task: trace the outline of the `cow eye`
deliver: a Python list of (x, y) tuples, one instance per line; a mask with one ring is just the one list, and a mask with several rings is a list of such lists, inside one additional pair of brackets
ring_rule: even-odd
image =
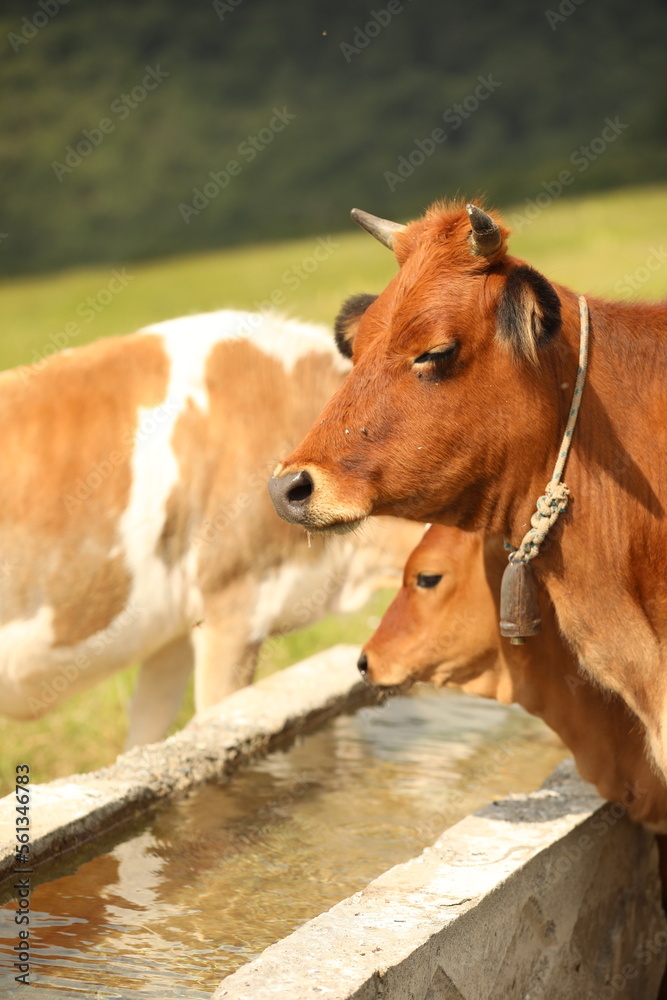
[(431, 588), (436, 586), (442, 579), (442, 574), (439, 575), (435, 574), (428, 574), (420, 573), (417, 577), (417, 585), (421, 588)]
[(454, 343), (446, 345), (440, 346), (422, 354), (415, 359), (413, 365), (423, 365), (430, 364), (439, 367), (446, 365), (452, 358), (457, 351), (458, 343)]

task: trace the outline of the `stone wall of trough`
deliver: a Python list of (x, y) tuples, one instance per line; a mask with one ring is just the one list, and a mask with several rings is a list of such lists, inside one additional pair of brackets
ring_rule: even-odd
[[(628, 820), (621, 806), (605, 805), (565, 762), (539, 791), (494, 802), (450, 829), (420, 855), (388, 871), (359, 892), (303, 926), (221, 983), (214, 1000), (631, 1000), (656, 1000), (667, 954), (667, 927), (661, 905), (654, 837)], [(336, 646), (238, 693), (167, 741), (130, 751), (109, 768), (32, 787), (32, 863), (38, 865), (104, 835), (109, 829), (187, 789), (231, 771), (332, 716), (376, 697), (358, 678), (355, 648)], [(12, 891), (15, 839), (15, 798), (11, 795), (0, 801), (0, 893)]]

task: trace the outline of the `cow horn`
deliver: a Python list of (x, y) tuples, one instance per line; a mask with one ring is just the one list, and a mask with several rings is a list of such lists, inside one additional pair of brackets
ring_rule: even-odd
[(407, 227), (404, 225), (380, 218), (365, 212), (354, 207), (350, 213), (353, 220), (362, 228), (372, 235), (388, 249), (393, 249), (394, 238), (396, 234), (404, 231)]
[(489, 256), (496, 252), (502, 243), (502, 235), (498, 226), (488, 214), (473, 204), (467, 204), (466, 209), (472, 229), (469, 239), (471, 250), (475, 256)]

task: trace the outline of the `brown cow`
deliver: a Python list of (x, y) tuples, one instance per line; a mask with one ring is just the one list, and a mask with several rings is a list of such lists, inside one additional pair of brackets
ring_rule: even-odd
[(376, 577), (402, 565), (421, 532), (415, 524), (396, 534), (375, 525), (360, 545), (326, 545), (321, 537), (308, 546), (301, 530), (277, 522), (265, 489), (266, 476), (280, 452), (300, 438), (351, 366), (339, 356), (328, 329), (271, 316), (226, 310), (162, 322), (130, 336), (115, 338), (57, 354), (41, 369), (27, 367), (0, 374), (0, 712), (16, 718), (36, 718), (67, 696), (134, 662), (143, 663), (130, 717), (129, 745), (160, 739), (177, 712), (194, 663), (196, 710), (200, 712), (251, 680), (261, 642), (270, 635), (304, 625), (329, 611), (359, 605), (371, 591)]
[(608, 693), (578, 673), (576, 659), (560, 637), (549, 598), (541, 592), (542, 632), (524, 645), (512, 645), (501, 639), (498, 628), (498, 597), (506, 556), (501, 540), (436, 525), (430, 527), (406, 564), (403, 585), (359, 659), (359, 669), (371, 683), (381, 686), (401, 685), (411, 681), (429, 681), (438, 686), (448, 685), (507, 704), (515, 702), (532, 714), (541, 717), (572, 751), (581, 777), (595, 785), (601, 797), (625, 804), (631, 817), (667, 833), (667, 788), (647, 753), (644, 727), (618, 696)]
[[(437, 204), (420, 220), (404, 227), (356, 212), (357, 219), (395, 253), (400, 270), (380, 296), (349, 302), (338, 320), (338, 343), (354, 357), (354, 369), (296, 450), (278, 466), (270, 487), (277, 510), (284, 517), (311, 530), (346, 530), (372, 514), (391, 514), (503, 536), (517, 548), (552, 474), (572, 400), (580, 338), (578, 297), (506, 252), (507, 229), (475, 206)], [(620, 694), (645, 724), (658, 763), (667, 774), (667, 578), (667, 463), (664, 458), (667, 418), (667, 305), (619, 303), (589, 299), (591, 336), (589, 369), (565, 477), (572, 494), (568, 508), (532, 566), (554, 604), (561, 630), (576, 653), (583, 669), (603, 686)]]

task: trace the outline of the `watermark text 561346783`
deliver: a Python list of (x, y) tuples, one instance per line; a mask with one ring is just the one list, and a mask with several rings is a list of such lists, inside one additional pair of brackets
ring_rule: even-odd
[(18, 940), (13, 947), (14, 955), (13, 967), (17, 970), (15, 981), (23, 985), (29, 985), (30, 961), (30, 891), (31, 857), (30, 834), (30, 770), (28, 764), (18, 764), (16, 768), (15, 786), (16, 806), (16, 833), (14, 874), (16, 878), (13, 887), (16, 892), (17, 904), (14, 920), (17, 926)]

